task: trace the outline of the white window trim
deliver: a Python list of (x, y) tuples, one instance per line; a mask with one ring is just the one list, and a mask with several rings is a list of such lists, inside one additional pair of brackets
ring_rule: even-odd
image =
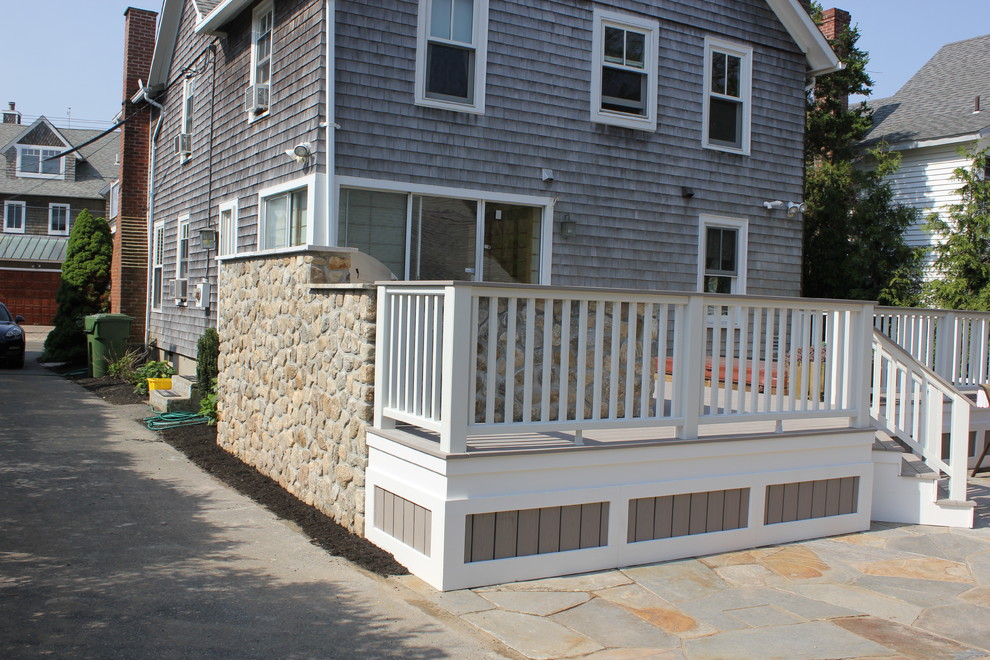
[[(220, 204), (218, 208), (217, 225), (218, 232), (217, 239), (217, 259), (224, 257), (232, 256), (238, 253), (239, 220), (238, 217), (238, 201), (236, 198)], [(233, 237), (227, 236), (223, 227), (222, 216), (225, 211), (231, 212), (231, 226)], [(221, 251), (226, 240), (232, 240), (231, 244), (232, 248), (229, 252)]]
[[(153, 224), (152, 241), (152, 269), (149, 289), (150, 305), (151, 309), (155, 311), (161, 311), (165, 295), (164, 263), (165, 225), (164, 221), (158, 221)], [(155, 274), (156, 269), (162, 273), (159, 280), (161, 282), (160, 299), (156, 301), (154, 288)]]
[[(190, 252), (192, 241), (192, 236), (190, 216), (187, 214), (179, 217), (177, 226), (176, 241), (176, 260), (175, 279), (190, 279), (189, 274), (189, 268), (191, 260), (188, 256), (184, 260), (182, 254), (182, 243), (184, 239), (187, 243), (187, 252)], [(188, 235), (183, 237), (184, 230)]]
[[(26, 202), (12, 201), (4, 201), (3, 233), (16, 233), (21, 234), (25, 233), (27, 221), (26, 216)], [(15, 206), (20, 208), (21, 218), (21, 224), (20, 228), (12, 228), (8, 226), (8, 219), (9, 215), (8, 208)]]
[[(259, 251), (285, 250), (287, 248), (298, 249), (315, 243), (314, 237), (318, 228), (315, 220), (322, 212), (323, 206), (320, 191), (321, 187), (316, 174), (304, 177), (272, 186), (261, 190), (258, 194), (258, 229), (257, 238)], [(266, 220), (264, 216), (264, 202), (265, 198), (291, 191), (297, 190), (307, 188), (307, 234), (305, 242), (300, 245), (271, 248), (267, 247), (263, 244), (266, 227)]]
[[(705, 36), (704, 71), (704, 97), (702, 123), (703, 133), (703, 146), (709, 149), (750, 156), (751, 144), (752, 86), (752, 71), (753, 51), (752, 47), (711, 37)], [(739, 99), (742, 104), (741, 147), (734, 147), (711, 143), (709, 139), (709, 109), (712, 96), (711, 85), (711, 55), (713, 51), (722, 52), (741, 58), (740, 85), (740, 95)]]
[[(659, 21), (599, 9), (595, 7), (592, 43), (591, 96), (590, 118), (593, 122), (641, 130), (655, 131), (658, 123), (657, 93), (658, 87), (659, 33)], [(607, 25), (646, 33), (646, 52), (644, 56), (644, 72), (647, 76), (647, 90), (645, 102), (647, 113), (645, 117), (637, 117), (633, 115), (602, 109), (602, 93), (601, 80), (604, 63), (604, 32)]]
[[(347, 176), (337, 176), (335, 180), (334, 199), (339, 199), (341, 188), (400, 193), (438, 197), (447, 197), (478, 202), (478, 228), (483, 227), (484, 217), (484, 202), (531, 206), (541, 208), (541, 252), (539, 272), (540, 284), (547, 285), (551, 284), (551, 274), (554, 206), (556, 202), (556, 198), (503, 193), (473, 189), (463, 189), (432, 185), (406, 183)], [(483, 232), (478, 231), (476, 237), (476, 276), (479, 268), (484, 239)], [(332, 228), (331, 244), (336, 244), (338, 239), (339, 217), (340, 208), (337, 208)], [(406, 270), (409, 268), (409, 247), (407, 243)], [(401, 277), (408, 277), (408, 273), (403, 273)]]
[(65, 147), (55, 147), (43, 145), (16, 145), (16, 155), (15, 176), (23, 178), (65, 179), (65, 158), (64, 156), (59, 159), (59, 173), (55, 174), (21, 172), (21, 166), (22, 152), (25, 150), (37, 150), (42, 151), (46, 150), (58, 152), (64, 151)]
[(430, 98), (426, 96), (426, 75), (427, 45), (429, 40), (430, 10), (431, 0), (420, 0), (417, 33), (417, 46), (415, 80), (415, 104), (423, 106), (476, 114), (485, 114), (485, 109), (489, 0), (475, 0), (473, 33), (474, 39), (474, 101), (469, 103)]
[(706, 215), (702, 215), (699, 220), (697, 290), (703, 292), (705, 269), (706, 241), (707, 228), (712, 227), (733, 229), (737, 230), (737, 274), (732, 295), (745, 294), (747, 289), (748, 249), (748, 220), (739, 218)]
[(119, 179), (111, 182), (109, 193), (109, 219), (112, 220), (118, 216), (119, 212), (120, 190), (120, 182)]
[[(65, 236), (69, 235), (71, 227), (71, 208), (70, 204), (58, 203), (49, 203), (48, 224), (48, 234)], [(53, 229), (54, 209), (60, 208), (65, 210), (66, 227), (64, 231)]]
[(256, 83), (257, 53), (256, 43), (258, 26), (261, 17), (270, 12), (272, 13), (271, 42), (268, 63), (269, 74), (268, 79), (268, 107), (265, 111), (258, 113), (247, 113), (249, 124), (269, 115), (273, 104), (273, 66), (275, 50), (275, 35), (274, 4), (272, 0), (267, 0), (254, 9), (252, 13), (251, 41), (250, 46), (250, 59), (249, 84), (253, 87)]

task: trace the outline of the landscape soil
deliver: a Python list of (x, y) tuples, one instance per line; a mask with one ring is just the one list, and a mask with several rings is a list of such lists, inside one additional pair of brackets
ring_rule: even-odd
[[(393, 557), (365, 539), (351, 533), (314, 507), (306, 504), (290, 494), (275, 482), (222, 449), (216, 442), (216, 427), (202, 424), (157, 431), (164, 441), (182, 453), (203, 470), (264, 506), (280, 517), (297, 525), (315, 544), (333, 555), (344, 558), (368, 570), (383, 576), (407, 574), (407, 570), (395, 561)], [(130, 383), (110, 377), (96, 378), (74, 375), (71, 370), (55, 370), (114, 405), (147, 403), (147, 397), (135, 393)], [(156, 414), (149, 408), (148, 415)]]

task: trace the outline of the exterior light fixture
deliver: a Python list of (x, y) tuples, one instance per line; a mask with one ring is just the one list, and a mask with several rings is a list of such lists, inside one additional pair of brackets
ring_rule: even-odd
[(774, 209), (779, 209), (784, 208), (785, 202), (781, 200), (777, 200), (773, 201), (764, 201), (763, 204), (764, 207), (769, 210)]
[(312, 145), (308, 142), (303, 142), (284, 152), (285, 154), (299, 163), (303, 163), (314, 155)]
[(199, 230), (200, 246), (206, 250), (212, 250), (216, 248), (217, 242), (217, 229), (208, 228)]
[(576, 221), (571, 220), (570, 214), (564, 214), (560, 223), (560, 232), (562, 237), (567, 238), (573, 237), (576, 232)]
[(793, 217), (799, 212), (803, 213), (808, 209), (805, 203), (788, 202), (787, 213), (788, 217)]

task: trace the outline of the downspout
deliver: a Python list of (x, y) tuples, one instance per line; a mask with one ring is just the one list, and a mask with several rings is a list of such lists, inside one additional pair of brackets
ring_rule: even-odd
[(326, 69), (326, 143), (325, 207), (327, 216), (326, 235), (325, 239), (328, 245), (337, 245), (338, 241), (334, 198), (335, 180), (335, 132), (338, 127), (335, 116), (335, 70), (336, 66), (335, 41), (335, 0), (327, 0), (326, 9), (326, 40), (327, 44)]
[[(154, 200), (155, 192), (154, 181), (156, 146), (164, 118), (164, 107), (149, 97), (147, 86), (141, 85), (141, 97), (151, 105), (157, 108), (159, 112), (159, 119), (150, 140), (150, 149), (148, 173), (148, 199), (147, 208), (148, 250), (149, 262), (153, 264), (154, 254)], [(148, 345), (150, 336), (151, 302), (154, 269), (152, 266), (146, 273), (146, 300), (144, 345)]]

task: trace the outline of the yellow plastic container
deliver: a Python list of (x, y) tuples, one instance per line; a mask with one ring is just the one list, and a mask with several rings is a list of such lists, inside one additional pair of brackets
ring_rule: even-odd
[(147, 381), (149, 390), (170, 390), (172, 386), (172, 378), (148, 378)]

